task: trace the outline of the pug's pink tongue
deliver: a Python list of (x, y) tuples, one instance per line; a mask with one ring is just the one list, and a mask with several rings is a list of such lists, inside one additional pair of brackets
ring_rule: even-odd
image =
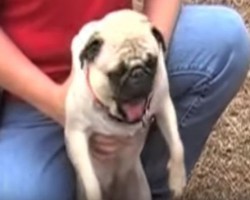
[(126, 115), (128, 121), (131, 122), (135, 121), (142, 118), (143, 114), (144, 114), (145, 102), (146, 101), (141, 101), (139, 102), (134, 104), (128, 103), (124, 103), (122, 106), (122, 108)]

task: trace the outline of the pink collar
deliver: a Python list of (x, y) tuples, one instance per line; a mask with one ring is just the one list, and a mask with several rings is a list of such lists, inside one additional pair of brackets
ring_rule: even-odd
[(99, 100), (94, 92), (92, 87), (90, 83), (90, 76), (89, 78), (90, 74), (90, 68), (91, 67), (87, 66), (86, 73), (86, 79), (87, 85), (92, 95), (95, 102), (105, 108), (106, 106)]

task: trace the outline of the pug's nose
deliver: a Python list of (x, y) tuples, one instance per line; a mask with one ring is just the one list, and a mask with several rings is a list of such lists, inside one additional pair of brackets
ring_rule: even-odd
[(143, 66), (137, 66), (131, 71), (130, 78), (130, 82), (134, 84), (135, 84), (145, 81), (146, 78), (147, 80), (148, 75), (146, 71), (143, 68)]
[(121, 94), (120, 98), (124, 100), (130, 100), (134, 99), (143, 98), (147, 97), (148, 95), (151, 91), (154, 78), (154, 74), (153, 73), (149, 73), (145, 67), (146, 66), (141, 65), (140, 66), (136, 66), (131, 69), (128, 77), (123, 85)]

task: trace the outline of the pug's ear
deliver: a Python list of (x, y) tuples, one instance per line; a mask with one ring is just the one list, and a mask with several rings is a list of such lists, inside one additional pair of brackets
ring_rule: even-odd
[(163, 35), (161, 33), (157, 28), (153, 26), (151, 30), (152, 30), (152, 33), (155, 38), (159, 44), (162, 48), (165, 53), (166, 51), (166, 46)]
[(89, 40), (84, 48), (81, 52), (79, 58), (81, 63), (81, 67), (83, 67), (83, 65), (84, 61), (91, 62), (93, 62), (98, 55), (104, 42), (104, 41), (100, 36), (98, 33), (94, 33), (89, 39)]

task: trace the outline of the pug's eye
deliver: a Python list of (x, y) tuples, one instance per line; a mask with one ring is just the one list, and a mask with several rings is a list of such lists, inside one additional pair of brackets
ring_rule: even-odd
[(124, 63), (123, 63), (119, 64), (119, 65), (116, 70), (114, 70), (108, 73), (108, 75), (110, 78), (115, 80), (116, 79), (120, 79), (126, 72), (127, 71)]
[(149, 68), (153, 68), (151, 69), (156, 68), (157, 64), (157, 57), (151, 54), (148, 54), (146, 62), (146, 66)]

